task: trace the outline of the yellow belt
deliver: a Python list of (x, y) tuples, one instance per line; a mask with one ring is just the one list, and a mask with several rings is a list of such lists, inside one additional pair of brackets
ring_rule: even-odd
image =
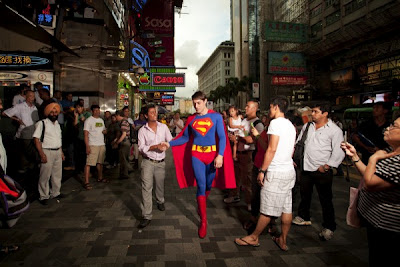
[(216, 145), (208, 146), (202, 146), (196, 145), (192, 145), (192, 151), (195, 151), (203, 153), (207, 153), (216, 151)]

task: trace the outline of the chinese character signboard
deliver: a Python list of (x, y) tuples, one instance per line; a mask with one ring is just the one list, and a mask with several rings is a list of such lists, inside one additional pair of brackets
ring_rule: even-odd
[(268, 41), (284, 42), (291, 43), (307, 43), (307, 36), (308, 28), (306, 24), (301, 24), (282, 22), (270, 21), (266, 21), (265, 26), (265, 40)]
[[(37, 22), (39, 25), (48, 27), (55, 28), (55, 16), (48, 14), (37, 14)], [(54, 21), (54, 25), (53, 23)]]
[(161, 96), (161, 104), (164, 105), (174, 105), (174, 95), (169, 95), (165, 94)]
[(12, 52), (1, 53), (0, 51), (0, 70), (4, 70), (37, 69), (53, 69), (52, 62), (52, 54), (26, 53)]
[(152, 73), (151, 76), (151, 85), (154, 86), (180, 87), (184, 87), (185, 85), (185, 74), (183, 73)]
[(307, 76), (274, 76), (276, 75), (272, 76), (272, 85), (306, 85), (307, 81)]
[(272, 74), (303, 74), (307, 73), (306, 64), (306, 59), (302, 53), (286, 52), (268, 52), (268, 72)]

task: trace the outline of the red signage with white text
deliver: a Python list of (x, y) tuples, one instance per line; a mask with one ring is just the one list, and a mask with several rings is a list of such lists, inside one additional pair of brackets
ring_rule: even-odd
[(307, 76), (272, 76), (272, 85), (306, 85), (307, 81)]
[(164, 87), (184, 87), (185, 85), (185, 74), (183, 73), (151, 73), (151, 86)]

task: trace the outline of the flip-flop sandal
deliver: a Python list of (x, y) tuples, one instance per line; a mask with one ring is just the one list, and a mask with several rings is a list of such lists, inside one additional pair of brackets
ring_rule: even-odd
[(272, 239), (273, 241), (280, 249), (281, 250), (285, 252), (289, 251), (289, 246), (288, 248), (287, 244), (285, 249), (280, 246), (278, 242), (278, 239), (280, 238), (273, 236)]
[[(238, 238), (240, 239), (234, 239), (236, 240), (234, 241), (236, 245), (241, 246), (246, 246), (259, 247), (260, 245), (259, 243), (255, 244), (252, 244), (246, 241), (242, 238)], [(242, 242), (244, 243), (239, 243), (238, 240), (240, 240)]]
[(83, 185), (84, 189), (86, 189), (88, 191), (93, 189), (93, 188), (90, 183), (86, 183)]
[(19, 250), (19, 246), (13, 245), (9, 245), (11, 246), (2, 246), (0, 250), (2, 252), (0, 253), (9, 254), (10, 252), (14, 252)]

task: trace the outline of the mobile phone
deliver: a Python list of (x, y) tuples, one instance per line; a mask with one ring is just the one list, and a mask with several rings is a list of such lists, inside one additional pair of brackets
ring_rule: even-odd
[(347, 131), (345, 131), (344, 134), (344, 143), (347, 143)]

